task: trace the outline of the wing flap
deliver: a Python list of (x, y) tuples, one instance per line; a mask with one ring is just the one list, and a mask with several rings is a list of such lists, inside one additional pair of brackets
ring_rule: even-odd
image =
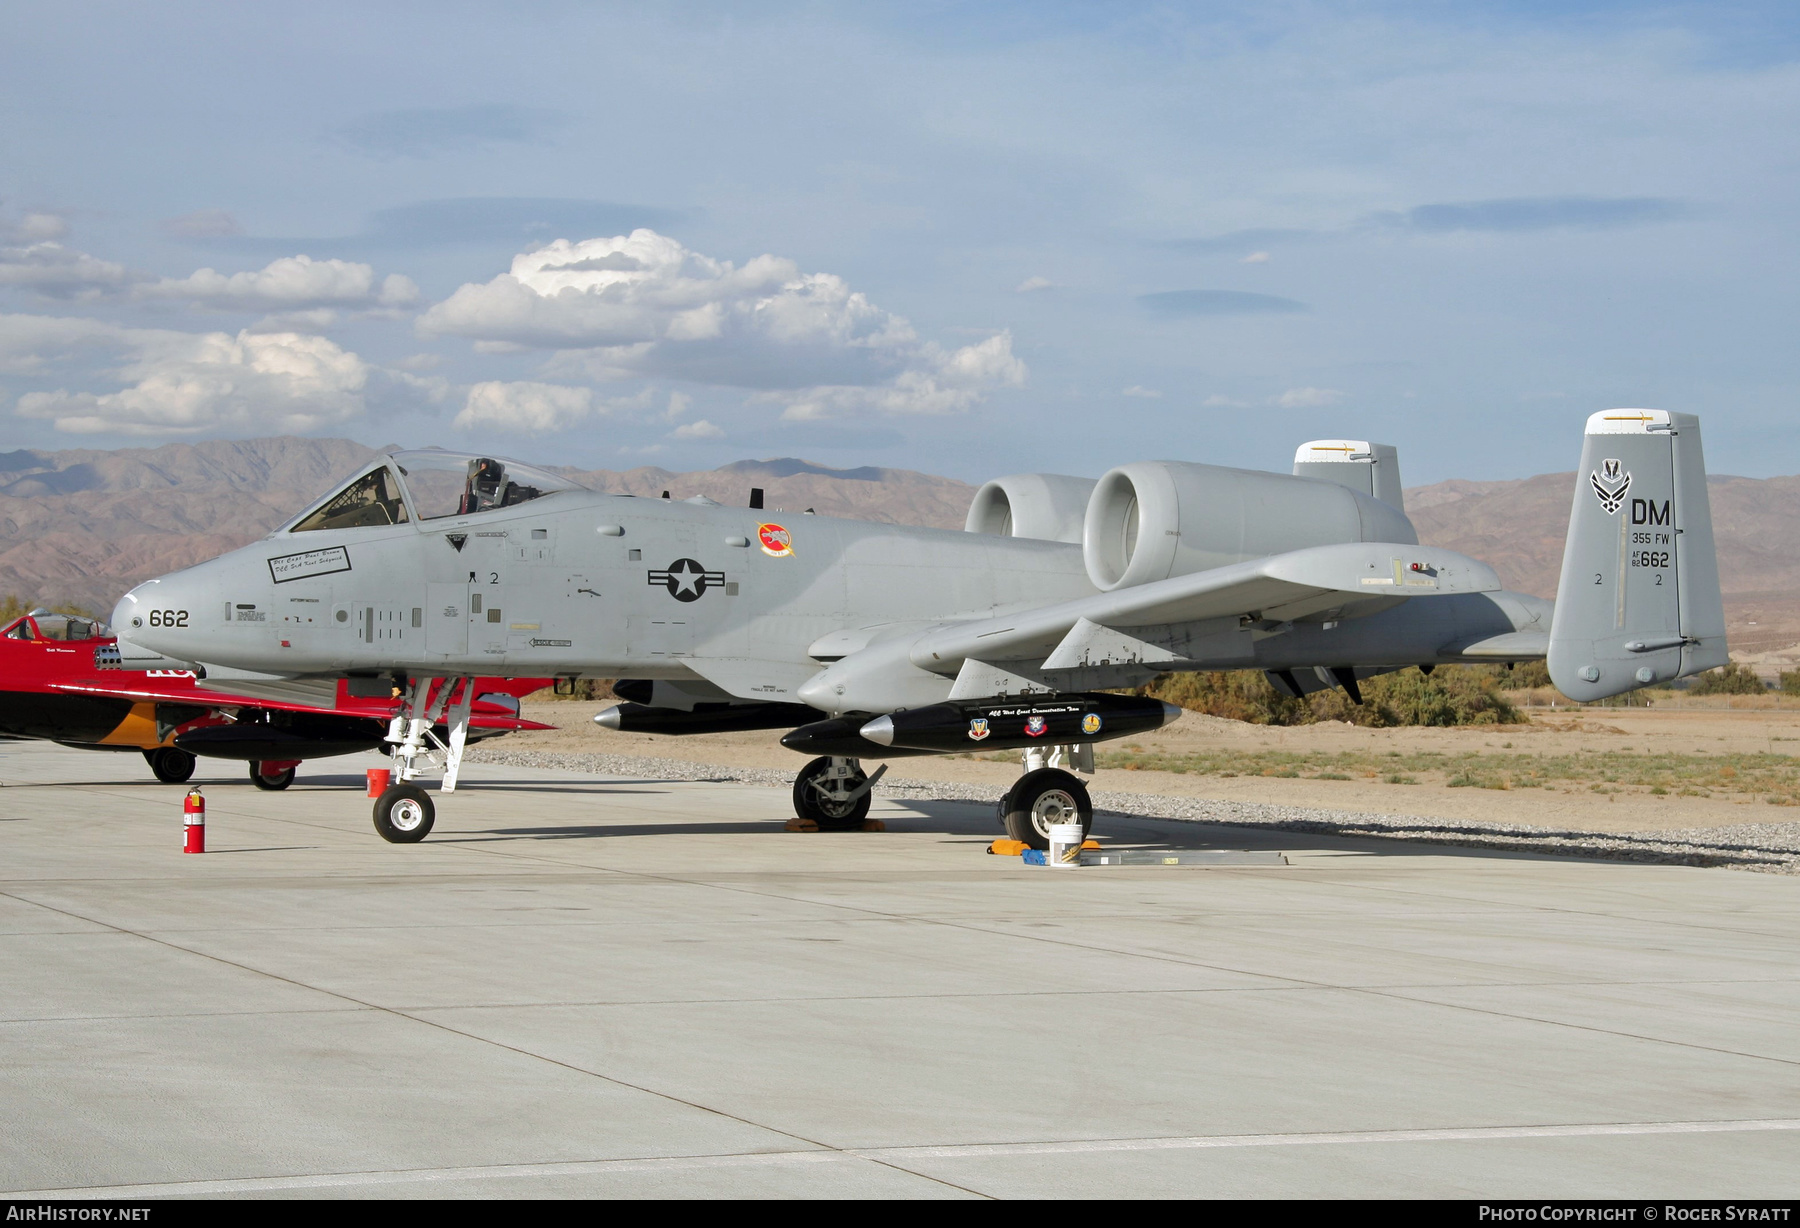
[[(1053, 656), (1084, 620), (1098, 628), (1168, 630), (1182, 624), (1245, 618), (1293, 618), (1337, 607), (1346, 618), (1374, 612), (1408, 598), (1499, 590), (1499, 578), (1486, 564), (1449, 551), (1400, 543), (1350, 543), (1310, 548), (1035, 609), (1006, 617), (975, 620), (942, 628), (917, 640), (910, 655), (914, 664), (943, 674), (956, 670), (968, 659), (992, 662), (1042, 660)], [(1060, 656), (1076, 658), (1082, 648), (1079, 640)]]

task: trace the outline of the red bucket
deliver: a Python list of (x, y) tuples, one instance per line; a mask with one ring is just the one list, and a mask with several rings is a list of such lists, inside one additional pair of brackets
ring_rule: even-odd
[(367, 774), (367, 796), (373, 798), (379, 797), (390, 787), (392, 776), (392, 770), (385, 769), (368, 769)]

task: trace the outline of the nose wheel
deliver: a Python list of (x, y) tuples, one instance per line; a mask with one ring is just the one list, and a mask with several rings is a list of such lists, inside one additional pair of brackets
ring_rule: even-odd
[(1084, 841), (1092, 825), (1092, 803), (1084, 784), (1072, 774), (1055, 768), (1046, 768), (1029, 772), (1022, 776), (1000, 803), (1003, 824), (1009, 837), (1034, 849), (1048, 849), (1050, 825), (1080, 823)]
[(423, 788), (409, 784), (399, 784), (386, 789), (376, 801), (373, 811), (374, 828), (383, 839), (392, 843), (413, 843), (422, 841), (432, 828), (435, 818), (434, 806), (430, 796)]
[(824, 756), (810, 762), (798, 773), (793, 790), (793, 799), (797, 817), (815, 822), (820, 831), (847, 831), (860, 829), (869, 812), (872, 802), (871, 781), (854, 758)]

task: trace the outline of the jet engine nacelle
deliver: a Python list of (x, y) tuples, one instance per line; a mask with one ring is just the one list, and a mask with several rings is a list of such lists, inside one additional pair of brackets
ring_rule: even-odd
[(965, 531), (1078, 544), (1082, 543), (1085, 511), (1096, 484), (1093, 479), (1053, 474), (1019, 474), (988, 481), (977, 491), (966, 520)]
[(1086, 508), (1083, 537), (1085, 566), (1092, 583), (1105, 592), (1314, 546), (1366, 541), (1417, 544), (1416, 532), (1407, 517), (1395, 507), (1337, 483), (1263, 472), (1179, 462), (1140, 462), (1112, 469), (1099, 480)]

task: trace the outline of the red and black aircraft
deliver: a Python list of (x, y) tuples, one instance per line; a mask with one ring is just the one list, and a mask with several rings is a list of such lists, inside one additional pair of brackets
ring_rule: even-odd
[[(106, 625), (88, 619), (38, 610), (0, 627), (0, 736), (49, 740), (83, 749), (141, 752), (159, 781), (182, 784), (194, 775), (197, 755), (248, 762), (250, 779), (261, 789), (286, 789), (302, 760), (380, 749), (401, 701), (378, 680), (366, 680), (385, 693), (370, 697), (351, 695), (349, 680), (339, 680), (334, 707), (239, 695), (201, 687), (190, 671), (126, 671), (102, 664), (110, 651), (116, 661), (115, 641)], [(519, 697), (551, 684), (551, 679), (476, 679), (468, 733), (470, 741), (521, 730), (551, 728), (519, 717)]]

